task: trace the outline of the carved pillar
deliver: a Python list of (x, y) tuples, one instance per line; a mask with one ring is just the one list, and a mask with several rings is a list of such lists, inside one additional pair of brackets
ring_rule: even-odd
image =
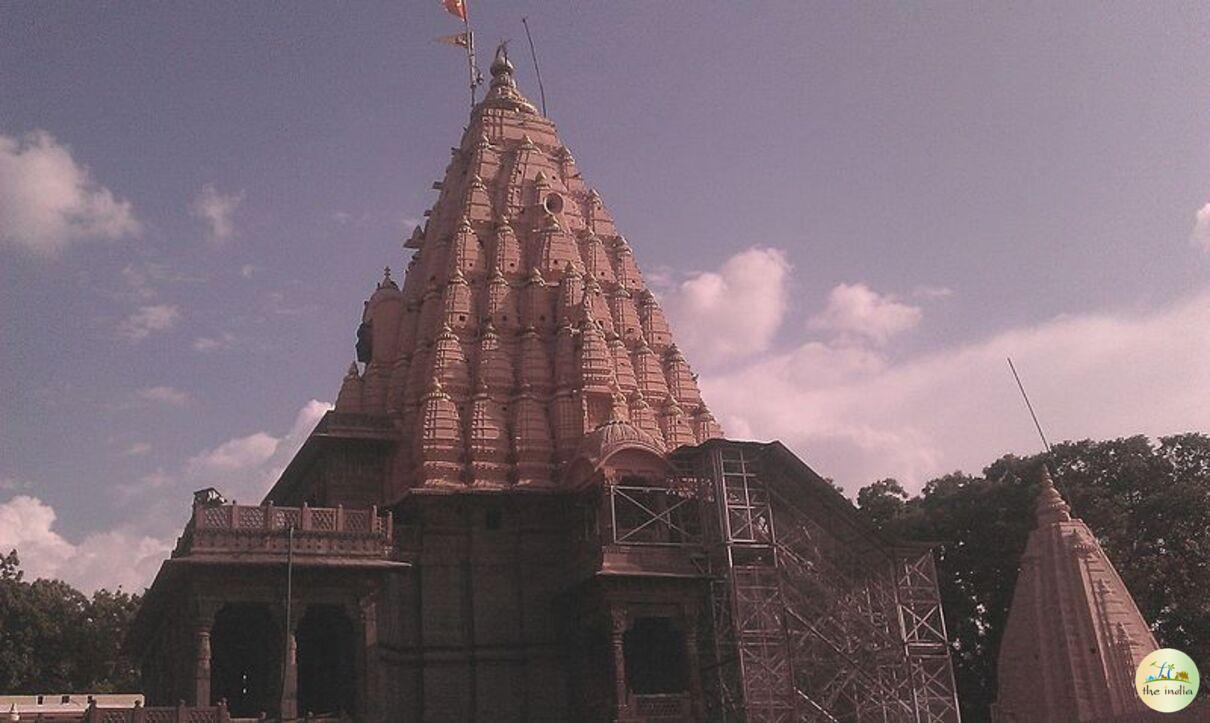
[(210, 628), (199, 628), (195, 631), (196, 655), (195, 667), (194, 706), (209, 706), (211, 687), (211, 661)]
[(282, 693), (280, 701), (280, 717), (283, 722), (298, 719), (298, 700), (297, 691), (298, 687), (297, 650), (297, 640), (296, 635), (298, 627), (306, 611), (306, 605), (296, 605), (292, 611), (289, 630), (285, 633), (284, 663), (283, 670)]
[(209, 706), (211, 697), (211, 632), (219, 605), (215, 602), (203, 600), (198, 602), (195, 616), (194, 635), (195, 662), (194, 669), (193, 701), (195, 706)]
[(629, 616), (625, 610), (613, 609), (611, 613), (612, 622), (611, 639), (614, 662), (615, 678), (615, 709), (617, 713), (617, 718), (622, 718), (628, 709), (628, 694), (626, 680), (624, 649), (624, 636), (629, 624)]
[(377, 620), (377, 606), (375, 596), (371, 595), (360, 599), (357, 605), (346, 608), (356, 622), (355, 628), (357, 637), (356, 676), (358, 681), (357, 698), (355, 702), (357, 720), (375, 723), (382, 720), (382, 714), (380, 696), (380, 682), (381, 678), (378, 645)]

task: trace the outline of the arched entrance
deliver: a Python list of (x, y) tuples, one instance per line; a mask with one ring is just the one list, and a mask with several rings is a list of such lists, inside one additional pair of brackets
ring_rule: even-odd
[(211, 700), (226, 699), (232, 716), (255, 717), (261, 713), (273, 714), (277, 712), (280, 691), (282, 630), (264, 604), (232, 603), (224, 606), (216, 615), (211, 638)]
[(354, 712), (356, 678), (356, 657), (354, 625), (342, 607), (335, 605), (310, 605), (299, 624), (297, 631), (298, 698), (300, 714), (312, 713), (318, 715)]

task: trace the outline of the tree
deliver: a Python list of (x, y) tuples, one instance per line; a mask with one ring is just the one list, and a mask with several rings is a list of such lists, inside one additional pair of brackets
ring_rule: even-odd
[(121, 642), (139, 604), (139, 597), (120, 591), (98, 590), (90, 599), (63, 581), (42, 579), (26, 582), (15, 550), (0, 558), (0, 693), (30, 693), (52, 691), (92, 691), (138, 690), (138, 671), (120, 652)]
[(919, 495), (904, 499), (883, 479), (860, 490), (857, 501), (870, 520), (897, 537), (941, 542), (936, 549), (938, 575), (964, 720), (986, 720), (996, 695), (996, 660), (1025, 543), (1034, 525), (1034, 507), (1041, 465), (1045, 462), (1075, 516), (1087, 522), (1116, 567), (1161, 645), (1182, 649), (1195, 659), (1210, 659), (1210, 476), (1210, 437), (1197, 433), (1160, 438), (1157, 445), (1142, 436), (1098, 442), (1087, 440), (1056, 445), (1049, 456), (1003, 456), (985, 468), (981, 476), (954, 473), (928, 482)]
[(883, 527), (887, 522), (900, 516), (909, 496), (898, 481), (892, 478), (887, 478), (873, 483), (861, 489), (858, 494), (857, 504), (877, 527)]

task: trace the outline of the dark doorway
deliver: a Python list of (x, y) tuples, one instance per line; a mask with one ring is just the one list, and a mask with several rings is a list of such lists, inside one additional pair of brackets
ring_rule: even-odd
[(624, 659), (627, 687), (632, 694), (640, 695), (680, 693), (687, 689), (687, 663), (684, 636), (673, 624), (671, 619), (664, 617), (635, 618), (633, 626), (623, 634)]
[(211, 702), (226, 698), (232, 716), (255, 717), (263, 712), (272, 715), (277, 713), (280, 693), (281, 643), (280, 629), (265, 606), (254, 604), (228, 604), (221, 609), (216, 616), (212, 634)]
[(298, 697), (300, 714), (326, 714), (353, 713), (355, 694), (355, 665), (354, 626), (341, 607), (332, 605), (311, 605), (300, 622), (297, 633), (298, 659)]

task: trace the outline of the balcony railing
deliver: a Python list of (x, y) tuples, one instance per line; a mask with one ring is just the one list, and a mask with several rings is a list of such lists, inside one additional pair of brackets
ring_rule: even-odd
[(173, 552), (173, 558), (238, 554), (284, 556), (290, 548), (290, 530), (293, 529), (293, 554), (300, 557), (326, 556), (331, 557), (389, 559), (393, 541), (393, 523), (390, 513), (380, 516), (377, 507), (358, 509), (303, 507), (256, 506), (228, 504), (212, 505), (194, 505), (192, 517)]

